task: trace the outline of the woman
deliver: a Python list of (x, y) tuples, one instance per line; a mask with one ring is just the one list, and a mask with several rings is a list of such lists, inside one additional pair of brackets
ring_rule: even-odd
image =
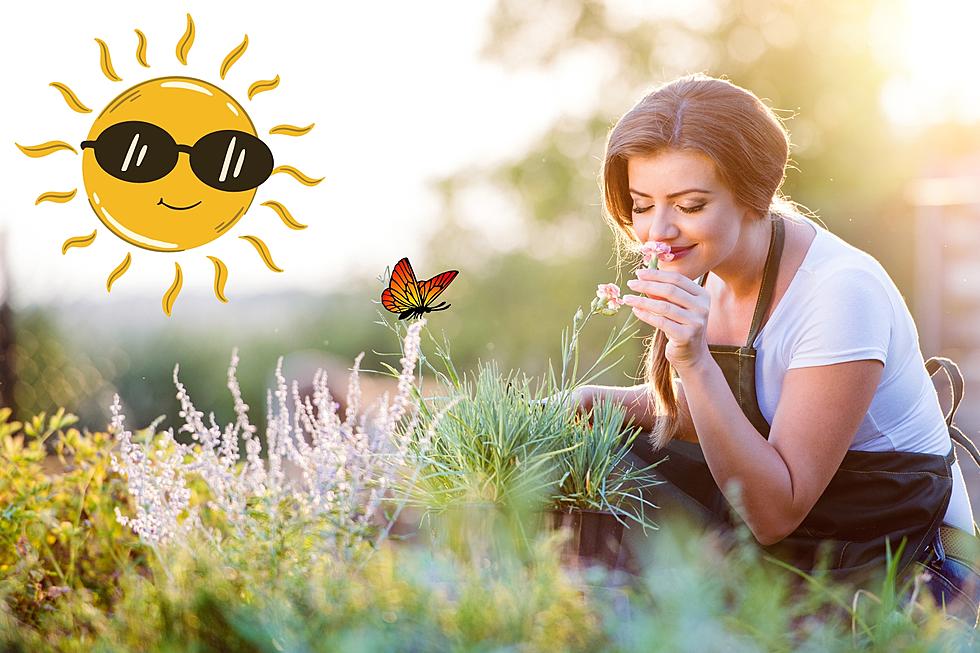
[(779, 192), (788, 160), (789, 138), (780, 120), (756, 95), (725, 80), (698, 74), (668, 82), (645, 97), (617, 123), (609, 136), (603, 171), (606, 218), (621, 243), (635, 251), (640, 243), (655, 241), (671, 246), (673, 255), (660, 258), (660, 270), (640, 269), (626, 285), (637, 294), (624, 297), (639, 319), (658, 330), (646, 358), (646, 383), (630, 388), (586, 386), (578, 392), (584, 409), (600, 394), (624, 402), (634, 420), (651, 432), (648, 442), (638, 437), (634, 452), (649, 463), (668, 456), (657, 468), (670, 489), (705, 520), (732, 526), (736, 515), (769, 552), (807, 571), (824, 562), (833, 577), (866, 578), (885, 567), (885, 541), (894, 553), (904, 538), (899, 574), (929, 566), (933, 596), (951, 612), (977, 623), (980, 580), (973, 546), (978, 532), (949, 433), (959, 430), (943, 414), (930, 376), (942, 365), (951, 376), (959, 371), (949, 359), (933, 359), (924, 367), (914, 323), (899, 291), (879, 263), (800, 213)]

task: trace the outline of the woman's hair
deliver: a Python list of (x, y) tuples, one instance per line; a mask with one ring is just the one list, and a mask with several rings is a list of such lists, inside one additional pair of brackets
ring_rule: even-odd
[[(749, 208), (761, 220), (775, 214), (799, 221), (796, 204), (777, 193), (785, 177), (790, 145), (788, 133), (775, 113), (754, 94), (728, 81), (696, 72), (663, 84), (647, 95), (620, 119), (609, 134), (602, 172), (605, 212), (604, 217), (616, 236), (617, 267), (622, 263), (624, 251), (635, 257), (640, 244), (630, 228), (632, 208), (626, 162), (632, 156), (650, 156), (666, 150), (697, 151), (712, 160), (717, 175), (731, 193), (739, 206)], [(677, 398), (671, 366), (665, 355), (667, 337), (658, 329), (653, 338), (647, 340), (644, 378), (658, 415), (650, 439), (654, 449), (662, 448), (676, 436), (679, 423)]]

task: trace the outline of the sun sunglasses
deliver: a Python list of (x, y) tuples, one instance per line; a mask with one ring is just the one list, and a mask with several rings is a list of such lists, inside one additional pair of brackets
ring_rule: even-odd
[(192, 170), (196, 177), (209, 186), (218, 190), (234, 192), (255, 189), (268, 179), (273, 169), (273, 156), (268, 146), (254, 135), (234, 130), (222, 130), (205, 135), (192, 146), (177, 144), (172, 136), (159, 126), (141, 121), (126, 121), (108, 127), (93, 141), (83, 141), (80, 148), (93, 148), (97, 163), (105, 172), (120, 180), (136, 183), (145, 183), (163, 178), (175, 168), (180, 151), (188, 154)]

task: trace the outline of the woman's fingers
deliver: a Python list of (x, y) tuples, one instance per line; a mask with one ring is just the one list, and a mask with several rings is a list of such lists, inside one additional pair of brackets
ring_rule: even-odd
[(635, 307), (632, 309), (637, 318), (655, 328), (662, 330), (672, 340), (680, 340), (682, 335), (678, 329), (681, 325), (661, 315)]
[(676, 272), (663, 270), (640, 269), (636, 271), (637, 278), (644, 281), (658, 281), (671, 284), (677, 287), (691, 295), (699, 295), (704, 289), (697, 283), (685, 276)]
[(635, 292), (642, 293), (652, 299), (657, 300), (666, 300), (680, 306), (687, 308), (694, 308), (698, 303), (698, 298), (692, 295), (672, 284), (654, 281), (648, 281), (633, 279), (628, 279), (626, 285)]
[(658, 300), (636, 295), (626, 295), (622, 298), (624, 303), (634, 308), (666, 317), (677, 323), (683, 324), (689, 321), (689, 317), (685, 315), (686, 311), (671, 302)]

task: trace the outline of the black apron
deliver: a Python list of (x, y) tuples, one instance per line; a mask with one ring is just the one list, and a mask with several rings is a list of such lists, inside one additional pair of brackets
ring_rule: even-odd
[[(953, 447), (946, 456), (921, 453), (848, 451), (833, 478), (806, 518), (792, 534), (774, 545), (762, 547), (767, 553), (804, 571), (812, 571), (821, 564), (832, 579), (866, 580), (885, 568), (886, 540), (890, 542), (893, 557), (903, 539), (907, 540), (899, 562), (898, 575), (924, 555), (945, 514), (952, 492), (951, 464), (956, 460)], [(729, 386), (748, 420), (768, 439), (771, 428), (757, 405), (755, 368), (756, 350), (752, 347), (770, 305), (784, 241), (784, 225), (781, 217), (772, 218), (773, 232), (760, 290), (746, 346), (708, 345), (710, 353), (723, 372)], [(653, 460), (665, 458), (654, 470), (711, 514), (718, 524), (734, 526), (734, 512), (713, 479), (699, 444), (675, 440), (652, 455)], [(955, 403), (946, 420), (952, 437), (966, 446), (965, 437), (951, 422), (960, 397), (954, 397)], [(954, 379), (943, 359), (930, 359), (926, 366), (931, 375), (942, 365)], [(650, 458), (649, 451), (636, 451), (641, 457)], [(698, 281), (703, 288), (708, 273)]]

